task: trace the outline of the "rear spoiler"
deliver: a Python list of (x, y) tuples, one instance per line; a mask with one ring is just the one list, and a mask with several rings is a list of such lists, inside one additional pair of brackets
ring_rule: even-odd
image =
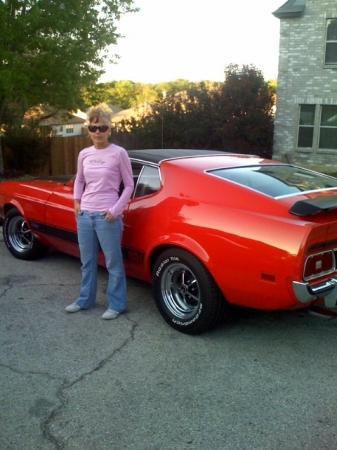
[(332, 195), (322, 196), (317, 198), (305, 200), (298, 201), (289, 209), (289, 213), (298, 216), (305, 216), (314, 214), (321, 211), (327, 211), (334, 208), (337, 208), (337, 194)]

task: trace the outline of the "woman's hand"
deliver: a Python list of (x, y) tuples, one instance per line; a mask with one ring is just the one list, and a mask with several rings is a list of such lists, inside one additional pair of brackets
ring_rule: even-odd
[(80, 212), (80, 201), (78, 199), (74, 199), (74, 213), (76, 217)]
[(115, 216), (111, 214), (111, 213), (108, 209), (104, 211), (100, 214), (106, 218), (106, 220), (111, 221), (116, 220), (116, 217)]

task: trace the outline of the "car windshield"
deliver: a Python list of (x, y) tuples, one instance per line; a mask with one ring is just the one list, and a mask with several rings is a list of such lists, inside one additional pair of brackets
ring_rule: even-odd
[(288, 165), (258, 165), (260, 166), (242, 167), (216, 169), (207, 172), (214, 175), (231, 181), (250, 188), (273, 197), (279, 197), (294, 194), (300, 192), (318, 190), (333, 188), (337, 188), (337, 178), (294, 166)]

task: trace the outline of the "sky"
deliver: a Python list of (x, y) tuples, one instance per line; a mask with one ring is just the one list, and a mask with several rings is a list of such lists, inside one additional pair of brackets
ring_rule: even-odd
[(190, 81), (224, 81), (224, 68), (230, 64), (243, 64), (252, 65), (261, 70), (266, 80), (276, 79), (278, 71), (279, 20), (271, 13), (284, 4), (285, 0), (135, 0), (134, 5), (140, 8), (140, 12), (125, 14), (117, 23), (117, 32), (125, 37), (118, 39), (118, 44), (111, 48), (112, 53), (119, 54), (117, 64), (104, 65), (105, 73), (99, 81), (126, 80), (144, 83), (157, 83), (179, 79), (186, 79)]

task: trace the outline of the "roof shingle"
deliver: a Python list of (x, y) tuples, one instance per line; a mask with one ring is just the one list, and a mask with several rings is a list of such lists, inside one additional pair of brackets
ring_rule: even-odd
[(300, 17), (303, 15), (306, 3), (306, 0), (288, 0), (287, 2), (271, 14), (280, 19), (287, 18), (293, 18)]

